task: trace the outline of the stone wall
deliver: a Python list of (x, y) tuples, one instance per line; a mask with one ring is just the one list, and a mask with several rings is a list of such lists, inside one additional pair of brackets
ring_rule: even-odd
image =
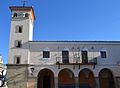
[(12, 65), (8, 64), (10, 65), (7, 65), (8, 70), (7, 71), (7, 82), (8, 88), (27, 88), (27, 72), (28, 74), (27, 70), (27, 66), (29, 65), (14, 65), (16, 64)]

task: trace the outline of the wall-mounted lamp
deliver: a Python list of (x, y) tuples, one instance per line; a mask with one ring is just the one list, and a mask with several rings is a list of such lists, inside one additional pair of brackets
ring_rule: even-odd
[(33, 75), (34, 69), (33, 67), (29, 69), (31, 69), (31, 75)]

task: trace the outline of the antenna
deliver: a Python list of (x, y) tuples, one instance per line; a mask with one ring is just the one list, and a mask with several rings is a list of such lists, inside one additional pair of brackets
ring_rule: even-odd
[(27, 1), (26, 0), (22, 0), (24, 1), (20, 1), (23, 3), (23, 7), (26, 5)]

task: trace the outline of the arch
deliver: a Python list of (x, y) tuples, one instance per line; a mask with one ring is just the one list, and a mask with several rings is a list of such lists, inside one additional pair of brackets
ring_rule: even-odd
[(87, 68), (82, 69), (79, 73), (79, 77), (78, 75), (79, 79), (79, 86), (80, 88), (84, 87), (89, 88), (96, 88), (96, 84), (94, 75), (92, 71)]
[(99, 80), (100, 88), (115, 88), (115, 84), (113, 74), (111, 70), (106, 68), (102, 69), (99, 73)]
[(13, 17), (17, 17), (17, 13), (15, 13), (14, 12)]
[(42, 69), (38, 74), (37, 88), (55, 88), (54, 75), (54, 73), (49, 69)]
[(83, 49), (80, 50), (82, 51), (88, 51), (88, 49), (87, 48), (83, 48)]
[(28, 17), (30, 15), (27, 13), (25, 13), (25, 17)]
[(58, 85), (59, 87), (57, 88), (75, 88), (75, 80), (73, 72), (69, 69), (65, 68), (67, 69), (63, 69), (59, 72), (58, 77)]
[(63, 51), (69, 51), (69, 48), (66, 48), (66, 47), (61, 50)]
[(50, 50), (47, 46), (46, 49), (45, 47), (43, 51), (50, 51)]

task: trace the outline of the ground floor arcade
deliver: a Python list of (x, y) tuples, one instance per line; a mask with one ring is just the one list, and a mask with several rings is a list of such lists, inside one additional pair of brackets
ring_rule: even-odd
[(8, 65), (7, 82), (8, 88), (120, 88), (120, 66), (95, 66), (95, 68), (92, 66), (85, 65), (81, 65), (80, 67), (76, 65), (75, 67), (72, 65), (63, 65), (59, 67), (56, 65)]
[(98, 76), (96, 78), (95, 72), (97, 72), (93, 69), (87, 68), (83, 68), (78, 71), (80, 72), (72, 72), (74, 71), (68, 68), (60, 69), (57, 75), (55, 73), (53, 69), (49, 68), (44, 68), (42, 69), (38, 72), (38, 74), (36, 80), (36, 88), (119, 88), (116, 83), (116, 77), (114, 75), (113, 71), (110, 70), (112, 69), (107, 68), (103, 68), (98, 72)]
[[(66, 69), (61, 70), (58, 75), (58, 80), (54, 79), (54, 76), (53, 72), (49, 69), (44, 69), (39, 72), (37, 82), (37, 88), (55, 88), (55, 84), (57, 87), (58, 85), (58, 88), (97, 88), (97, 85), (96, 80), (99, 81), (99, 88), (115, 88), (115, 84), (114, 79), (112, 72), (108, 69), (105, 68), (100, 71), (98, 79), (94, 77), (94, 75), (92, 71), (86, 68), (81, 70), (79, 74), (78, 73), (78, 77), (75, 77), (72, 71), (66, 68)], [(58, 84), (57, 85), (56, 84), (57, 81)]]

